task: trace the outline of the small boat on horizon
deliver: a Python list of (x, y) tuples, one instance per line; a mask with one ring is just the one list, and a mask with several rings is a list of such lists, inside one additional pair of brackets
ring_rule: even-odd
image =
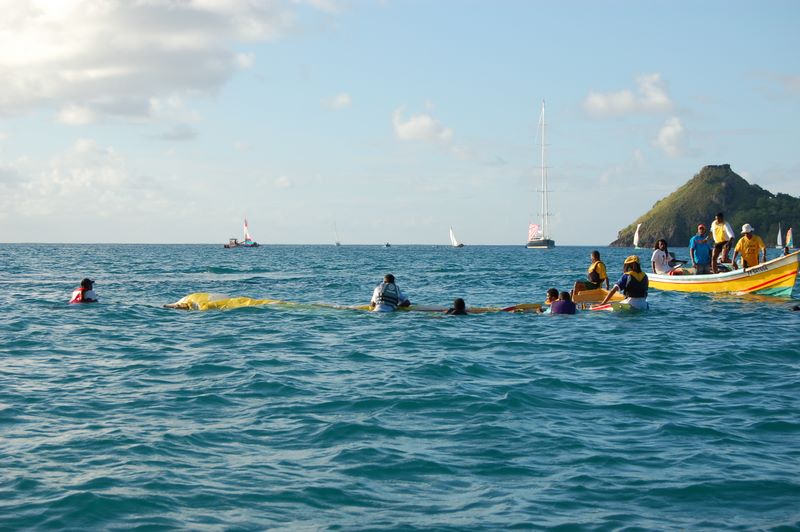
[(455, 248), (460, 248), (464, 247), (464, 244), (458, 241), (455, 236), (454, 233), (452, 226), (450, 226), (449, 231), (449, 235), (451, 243), (451, 246)]
[(776, 249), (783, 249), (784, 245), (783, 247), (782, 234), (781, 223), (779, 222), (777, 237), (776, 244)]
[(644, 249), (639, 246), (640, 243), (640, 233), (639, 235), (640, 228), (642, 224), (638, 223), (636, 228), (633, 239), (633, 245), (635, 249)]
[(230, 238), (228, 244), (224, 244), (224, 248), (229, 248), (227, 249), (242, 247), (259, 247), (259, 244), (253, 240), (249, 232), (247, 219), (245, 217), (244, 222), (244, 237), (243, 241), (240, 241), (236, 238)]

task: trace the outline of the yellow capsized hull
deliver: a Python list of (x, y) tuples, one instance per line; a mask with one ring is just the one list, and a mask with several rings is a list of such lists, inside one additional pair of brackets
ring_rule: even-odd
[[(212, 310), (227, 310), (245, 307), (270, 305), (313, 308), (313, 307), (346, 310), (353, 310), (370, 311), (369, 305), (348, 306), (319, 303), (305, 304), (273, 299), (257, 299), (246, 297), (231, 297), (223, 294), (205, 293), (194, 293), (185, 296), (175, 303), (163, 305), (168, 308), (205, 311)], [(527, 303), (503, 308), (495, 307), (468, 307), (467, 311), (474, 314), (481, 313), (506, 312), (526, 313), (535, 312), (541, 308), (541, 304)], [(425, 305), (413, 305), (409, 307), (402, 307), (397, 310), (405, 311), (430, 312), (445, 312), (449, 307)]]
[(800, 259), (800, 250), (787, 256), (783, 256), (750, 268), (740, 269), (718, 274), (700, 275), (671, 275), (648, 274), (650, 288), (668, 291), (719, 293), (757, 293), (767, 295), (790, 297), (796, 281)]

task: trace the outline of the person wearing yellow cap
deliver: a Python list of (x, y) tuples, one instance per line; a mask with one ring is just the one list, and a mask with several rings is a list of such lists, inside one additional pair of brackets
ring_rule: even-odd
[(613, 296), (616, 292), (621, 291), (625, 297), (622, 303), (627, 304), (638, 310), (648, 310), (647, 298), (649, 283), (647, 275), (642, 271), (639, 257), (635, 255), (631, 255), (624, 260), (623, 267), (623, 275), (614, 285), (600, 304), (605, 305)]
[(749, 224), (742, 225), (742, 233), (744, 236), (737, 242), (732, 259), (734, 268), (736, 268), (736, 259), (740, 253), (742, 257), (742, 267), (745, 268), (755, 266), (759, 264), (759, 251), (760, 249), (762, 258), (761, 262), (766, 262), (766, 247), (762, 240), (759, 236), (753, 234), (753, 227)]

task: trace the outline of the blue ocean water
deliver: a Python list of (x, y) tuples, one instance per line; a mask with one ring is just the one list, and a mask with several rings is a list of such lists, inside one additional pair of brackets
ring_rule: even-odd
[[(511, 247), (353, 246), (276, 246), (229, 250), (209, 245), (0, 245), (0, 529), (454, 529), (562, 528), (566, 529), (800, 529), (800, 312), (789, 311), (797, 300), (651, 292), (651, 312), (639, 314), (585, 312), (575, 316), (502, 314), (459, 317), (414, 313), (381, 314), (305, 307), (267, 307), (192, 313), (161, 308), (194, 291), (306, 302), (365, 304), (384, 273), (392, 272), (413, 302), (445, 305), (461, 295), (471, 305), (496, 306), (542, 301), (549, 286), (565, 289), (584, 274), (590, 248), (562, 247), (547, 251)], [(100, 305), (66, 305), (71, 290), (86, 276), (96, 279)], [(614, 279), (631, 249), (600, 249)]]

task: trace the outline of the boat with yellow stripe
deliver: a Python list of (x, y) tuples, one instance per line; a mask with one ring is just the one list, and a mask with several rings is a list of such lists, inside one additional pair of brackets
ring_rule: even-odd
[(648, 274), (650, 288), (667, 291), (746, 294), (755, 293), (765, 295), (784, 297), (790, 297), (796, 282), (800, 260), (800, 250), (788, 255), (779, 257), (755, 266), (716, 274), (700, 275), (674, 275)]

